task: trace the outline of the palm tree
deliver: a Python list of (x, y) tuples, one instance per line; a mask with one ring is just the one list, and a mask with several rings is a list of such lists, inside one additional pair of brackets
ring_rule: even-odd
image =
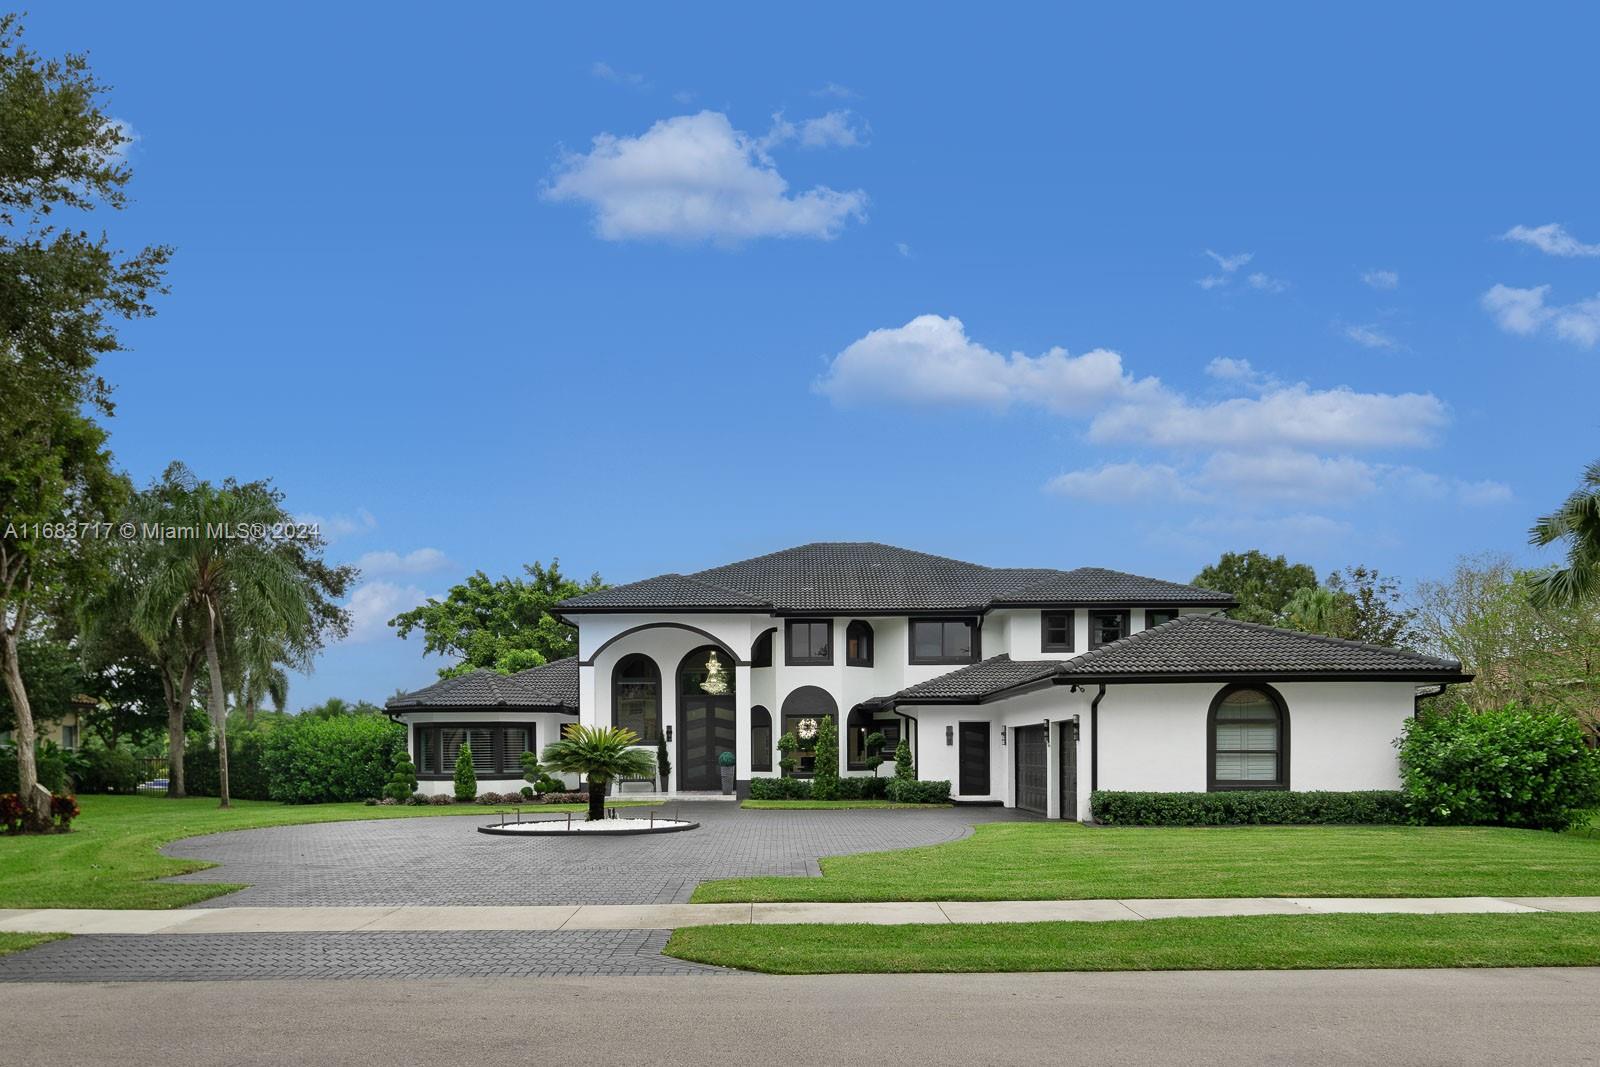
[(640, 741), (638, 735), (626, 728), (576, 725), (568, 728), (562, 738), (547, 745), (541, 756), (541, 762), (560, 772), (584, 775), (589, 783), (589, 821), (603, 819), (607, 784), (619, 778), (642, 778), (652, 776), (655, 770), (655, 759), (648, 751), (632, 747)]
[(313, 627), (311, 601), (314, 596), (306, 575), (296, 570), (291, 554), (275, 551), (272, 542), (262, 538), (236, 536), (254, 525), (266, 530), (287, 519), (274, 494), (260, 483), (241, 485), (229, 482), (219, 488), (198, 480), (176, 463), (167, 475), (186, 490), (175, 498), (169, 515), (181, 534), (153, 543), (149, 569), (139, 593), (134, 615), (136, 626), (147, 640), (157, 641), (170, 631), (175, 619), (193, 618), (202, 642), (208, 677), (207, 689), (210, 717), (217, 735), (220, 807), (230, 807), (225, 685), (223, 673), (224, 647), (231, 638), (248, 648), (258, 634), (298, 635)]
[(1279, 621), (1284, 627), (1306, 633), (1340, 637), (1349, 637), (1350, 612), (1347, 597), (1325, 587), (1317, 586), (1298, 589), (1285, 605)]
[(1572, 493), (1556, 512), (1540, 518), (1530, 532), (1530, 544), (1546, 546), (1562, 540), (1567, 540), (1567, 567), (1554, 568), (1535, 579), (1530, 594), (1537, 607), (1565, 607), (1600, 594), (1600, 460), (1586, 468), (1579, 488)]

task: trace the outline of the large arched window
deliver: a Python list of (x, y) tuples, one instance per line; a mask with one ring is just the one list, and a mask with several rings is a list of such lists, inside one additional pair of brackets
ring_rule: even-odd
[(632, 730), (643, 742), (655, 743), (661, 735), (661, 677), (659, 668), (649, 656), (637, 653), (624, 656), (614, 668), (612, 705), (614, 725)]
[(781, 707), (783, 733), (794, 735), (799, 747), (794, 753), (797, 763), (793, 773), (799, 777), (810, 777), (814, 771), (815, 762), (814, 739), (802, 737), (801, 723), (807, 720), (819, 721), (824, 718), (832, 718), (838, 726), (838, 705), (828, 691), (816, 686), (802, 686), (791, 692), (785, 699)]
[(774, 742), (772, 732), (772, 717), (767, 707), (756, 705), (751, 708), (751, 771), (771, 771), (773, 767), (773, 756)]
[(1208, 715), (1208, 788), (1212, 790), (1247, 789), (1287, 789), (1289, 785), (1289, 716), (1281, 695), (1269, 686), (1258, 684), (1235, 684), (1223, 688), (1213, 700)]
[(846, 666), (858, 666), (869, 667), (873, 666), (873, 631), (871, 625), (862, 620), (855, 620), (849, 623), (846, 632)]

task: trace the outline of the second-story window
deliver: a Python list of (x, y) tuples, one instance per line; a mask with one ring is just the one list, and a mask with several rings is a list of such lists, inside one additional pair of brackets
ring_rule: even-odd
[(955, 619), (911, 619), (910, 624), (910, 663), (915, 664), (954, 664), (975, 662), (978, 652), (977, 626), (972, 618)]
[(1091, 649), (1119, 640), (1128, 635), (1129, 612), (1124, 611), (1091, 611), (1088, 616), (1089, 626), (1089, 645)]
[(873, 632), (870, 624), (862, 620), (854, 620), (848, 625), (846, 633), (847, 641), (846, 660), (847, 666), (856, 666), (871, 667), (873, 663)]
[(1146, 609), (1145, 616), (1147, 629), (1175, 620), (1179, 615), (1178, 609)]
[(1074, 611), (1044, 612), (1042, 618), (1041, 650), (1045, 652), (1067, 652), (1074, 651), (1074, 632), (1075, 626)]
[(797, 619), (787, 621), (786, 638), (786, 665), (829, 665), (833, 664), (832, 635), (832, 620), (809, 620)]

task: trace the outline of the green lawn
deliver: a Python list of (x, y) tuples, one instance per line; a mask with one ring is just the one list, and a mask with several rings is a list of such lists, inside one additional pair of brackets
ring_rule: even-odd
[(1537, 915), (1352, 915), (1166, 919), (1149, 921), (877, 926), (873, 925), (733, 925), (680, 928), (672, 934), (665, 952), (686, 960), (779, 974), (1038, 971), (1565, 966), (1600, 964), (1600, 914), (1541, 914)]
[[(85, 908), (175, 908), (236, 890), (239, 884), (164, 885), (151, 879), (193, 872), (215, 864), (162, 857), (156, 849), (173, 840), (223, 831), (280, 825), (355, 820), (475, 815), (488, 822), (499, 807), (470, 804), (443, 806), (368, 806), (361, 804), (286, 805), (260, 801), (235, 801), (232, 809), (220, 810), (214, 798), (173, 799), (135, 796), (80, 796), (81, 813), (70, 834), (0, 837), (0, 908), (80, 907)], [(582, 810), (583, 805), (525, 805), (524, 812)]]
[(1090, 828), (1072, 823), (982, 824), (971, 838), (935, 846), (821, 859), (823, 878), (767, 877), (732, 879), (700, 884), (692, 898), (695, 902), (1060, 899), (1135, 897), (1560, 895), (1600, 895), (1600, 835), (1591, 829), (1564, 834), (1496, 828), (1394, 827)]
[(890, 809), (927, 810), (931, 805), (908, 803), (900, 803), (877, 799), (839, 800), (759, 800), (749, 799), (741, 802), (740, 807), (745, 809), (766, 810), (823, 810), (846, 809)]
[(69, 935), (58, 933), (16, 933), (0, 932), (0, 956), (22, 951), (50, 941), (62, 939)]

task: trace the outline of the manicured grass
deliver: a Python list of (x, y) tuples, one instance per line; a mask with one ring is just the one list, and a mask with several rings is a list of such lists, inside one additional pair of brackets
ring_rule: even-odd
[(0, 932), (0, 956), (22, 951), (50, 941), (62, 939), (69, 935), (61, 933), (18, 933)]
[(1531, 915), (1359, 915), (1192, 918), (1118, 922), (916, 925), (732, 925), (679, 928), (670, 938), (665, 953), (686, 960), (778, 974), (1041, 971), (1568, 966), (1600, 964), (1600, 914), (1551, 914)]
[(890, 809), (927, 810), (932, 805), (908, 803), (900, 803), (875, 799), (843, 800), (759, 800), (749, 799), (741, 802), (740, 807), (745, 809), (766, 810), (823, 810), (846, 809)]
[[(214, 798), (173, 799), (135, 796), (81, 796), (81, 813), (70, 834), (0, 837), (0, 908), (72, 907), (93, 908), (176, 908), (242, 888), (235, 884), (174, 885), (150, 881), (215, 866), (207, 862), (171, 859), (158, 854), (157, 849), (168, 842), (188, 837), (237, 829), (336, 821), (472, 815), (488, 821), (500, 807), (465, 804), (445, 806), (368, 806), (361, 804), (286, 805), (259, 801), (236, 801), (230, 810), (219, 809)], [(583, 805), (525, 805), (524, 811), (583, 810)]]
[(692, 895), (695, 902), (1062, 899), (1133, 897), (1562, 895), (1600, 893), (1600, 836), (1590, 829), (1565, 834), (1496, 828), (1410, 827), (1087, 828), (1072, 822), (979, 825), (971, 838), (935, 846), (821, 859), (823, 878), (771, 877), (733, 879), (702, 883)]

